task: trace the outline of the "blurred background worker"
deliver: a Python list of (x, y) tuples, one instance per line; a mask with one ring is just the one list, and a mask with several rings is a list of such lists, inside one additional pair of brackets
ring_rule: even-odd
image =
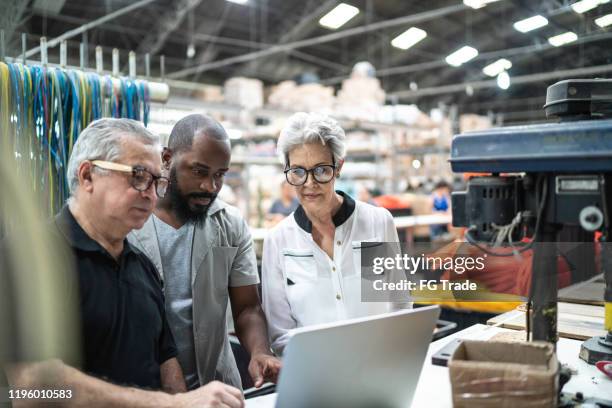
[(270, 227), (275, 225), (293, 212), (298, 207), (299, 203), (296, 196), (295, 189), (285, 179), (281, 184), (280, 193), (280, 197), (274, 201), (269, 210), (266, 218)]
[(378, 206), (370, 189), (369, 189), (365, 186), (361, 184), (360, 183), (357, 187), (357, 199), (360, 201), (376, 206)]
[[(451, 192), (450, 185), (445, 181), (443, 180), (438, 182), (435, 186), (431, 196), (431, 208), (433, 214), (446, 214), (450, 213), (451, 203), (451, 198), (450, 194)], [(432, 241), (440, 238), (449, 233), (449, 229), (447, 224), (430, 225), (431, 239)]]

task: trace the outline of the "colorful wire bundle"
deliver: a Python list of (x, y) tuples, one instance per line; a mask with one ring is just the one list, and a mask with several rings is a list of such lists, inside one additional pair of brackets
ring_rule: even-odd
[(81, 131), (92, 121), (106, 116), (130, 118), (148, 123), (149, 107), (148, 86), (146, 82), (123, 78), (118, 80), (78, 71), (17, 64), (0, 63), (0, 150), (15, 158), (17, 170), (21, 180), (27, 180), (33, 190), (43, 197), (49, 197), (46, 206), (46, 215), (55, 214), (69, 197), (66, 170), (72, 147)]

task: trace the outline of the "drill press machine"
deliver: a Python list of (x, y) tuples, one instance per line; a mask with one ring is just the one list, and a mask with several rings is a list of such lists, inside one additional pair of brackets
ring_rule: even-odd
[(532, 329), (532, 339), (556, 343), (557, 337), (558, 244), (562, 231), (574, 231), (586, 245), (592, 244), (595, 232), (600, 232), (601, 262), (605, 283), (605, 328), (608, 334), (586, 340), (581, 347), (580, 357), (591, 365), (602, 360), (612, 360), (612, 112), (612, 80), (563, 80), (548, 88), (545, 109), (547, 117), (560, 119), (558, 123), (552, 123), (500, 128), (462, 134), (453, 138), (450, 163), (453, 171), (460, 173), (469, 172), (490, 174), (471, 178), (465, 191), (452, 193), (453, 226), (467, 227), (466, 240), (493, 255), (513, 256), (506, 251), (502, 254), (486, 244), (496, 241), (499, 227), (512, 225), (504, 245), (513, 247), (517, 253), (533, 249), (533, 257), (530, 298), (533, 309), (528, 326)]

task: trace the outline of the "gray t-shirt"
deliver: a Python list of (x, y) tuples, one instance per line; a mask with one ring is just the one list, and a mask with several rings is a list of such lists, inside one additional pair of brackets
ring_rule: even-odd
[(182, 369), (188, 390), (194, 389), (200, 386), (197, 371), (194, 342), (192, 305), (193, 301), (191, 282), (191, 257), (194, 229), (193, 223), (187, 223), (177, 230), (164, 222), (154, 215), (152, 215), (157, 234), (164, 276), (165, 307), (168, 321), (172, 331), (178, 351), (177, 357)]

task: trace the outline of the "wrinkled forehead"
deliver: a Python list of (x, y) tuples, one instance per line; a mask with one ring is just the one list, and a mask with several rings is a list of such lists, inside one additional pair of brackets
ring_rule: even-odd
[(288, 164), (292, 167), (298, 166), (301, 167), (310, 167), (322, 164), (333, 164), (333, 155), (329, 146), (318, 143), (307, 143), (296, 147), (291, 150), (288, 155)]
[(119, 160), (123, 164), (134, 166), (139, 165), (157, 174), (161, 171), (161, 148), (159, 144), (148, 144), (136, 138), (123, 137), (121, 144), (121, 152)]

